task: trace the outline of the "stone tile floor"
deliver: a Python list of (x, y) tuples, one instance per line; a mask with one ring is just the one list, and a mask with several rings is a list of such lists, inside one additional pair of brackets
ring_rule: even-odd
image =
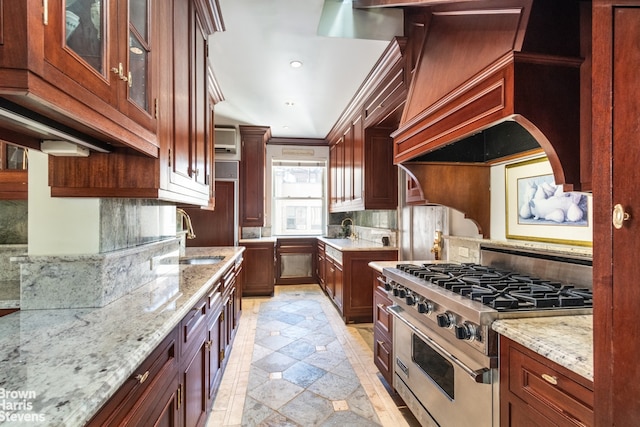
[(416, 425), (411, 419), (407, 422), (383, 383), (374, 364), (371, 346), (371, 325), (345, 325), (334, 306), (317, 285), (277, 286), (273, 298), (243, 298), (243, 312), (232, 352), (207, 426), (377, 426), (401, 426)]

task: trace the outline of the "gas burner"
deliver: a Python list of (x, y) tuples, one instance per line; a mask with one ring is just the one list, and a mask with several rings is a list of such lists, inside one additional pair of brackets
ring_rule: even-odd
[(437, 264), (398, 264), (397, 269), (402, 271), (428, 283), (447, 290), (466, 298), (479, 302), (498, 311), (510, 311), (540, 309), (546, 310), (557, 308), (592, 307), (592, 292), (587, 289), (576, 290), (573, 286), (551, 281), (520, 273), (472, 263), (459, 264), (447, 263)]

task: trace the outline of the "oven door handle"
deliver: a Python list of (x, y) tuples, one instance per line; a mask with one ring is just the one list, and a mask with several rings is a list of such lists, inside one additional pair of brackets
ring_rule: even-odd
[(396, 318), (402, 322), (408, 327), (417, 335), (445, 357), (452, 361), (473, 379), (477, 383), (491, 384), (490, 369), (484, 368), (477, 370), (473, 370), (445, 349), (431, 338), (426, 335), (412, 324), (400, 314), (401, 308), (394, 305), (395, 306), (388, 306), (387, 311), (391, 313)]

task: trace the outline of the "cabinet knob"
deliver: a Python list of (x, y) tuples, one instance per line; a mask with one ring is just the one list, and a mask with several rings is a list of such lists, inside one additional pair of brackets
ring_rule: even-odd
[(149, 375), (149, 371), (147, 370), (144, 374), (140, 374), (136, 375), (135, 379), (141, 384), (145, 382)]
[(620, 204), (615, 204), (613, 211), (612, 220), (613, 226), (617, 229), (621, 229), (623, 226), (625, 221), (627, 221), (631, 218), (629, 213), (624, 211), (624, 207)]
[(541, 374), (541, 376), (544, 380), (553, 385), (557, 385), (557, 377), (546, 374)]

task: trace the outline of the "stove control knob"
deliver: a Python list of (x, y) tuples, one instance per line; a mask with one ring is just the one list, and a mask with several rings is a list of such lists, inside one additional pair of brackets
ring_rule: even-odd
[(465, 321), (462, 325), (455, 325), (454, 330), (455, 328), (455, 334), (457, 339), (462, 340), (467, 340), (471, 341), (475, 339), (476, 335), (476, 326)]
[(389, 291), (393, 289), (393, 286), (391, 281), (387, 282), (385, 281), (384, 285), (384, 289), (387, 291)]
[(436, 318), (438, 326), (444, 328), (448, 328), (452, 327), (455, 323), (455, 319), (453, 314), (449, 312), (444, 312), (446, 313), (438, 314)]
[(409, 290), (405, 298), (405, 301), (407, 305), (411, 306), (415, 304), (415, 298), (411, 292)]
[(393, 296), (399, 296), (400, 288), (400, 286), (396, 284), (395, 285), (392, 289)]
[(419, 313), (427, 314), (431, 313), (434, 309), (434, 306), (432, 302), (426, 300), (422, 300), (417, 303), (417, 309)]
[(406, 288), (402, 287), (399, 290), (398, 288), (398, 292), (397, 296), (401, 298), (405, 298), (407, 295), (407, 293)]

